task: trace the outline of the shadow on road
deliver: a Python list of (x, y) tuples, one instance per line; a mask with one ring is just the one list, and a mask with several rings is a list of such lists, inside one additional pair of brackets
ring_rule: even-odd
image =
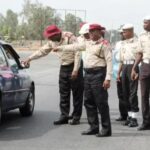
[(58, 113), (49, 111), (39, 111), (39, 109), (37, 113), (36, 111), (32, 117), (23, 117), (16, 111), (14, 111), (4, 114), (2, 121), (2, 123), (0, 126), (0, 141), (8, 141), (26, 139), (32, 138), (39, 137), (45, 134), (54, 128), (57, 128), (53, 125), (53, 121), (58, 117)]

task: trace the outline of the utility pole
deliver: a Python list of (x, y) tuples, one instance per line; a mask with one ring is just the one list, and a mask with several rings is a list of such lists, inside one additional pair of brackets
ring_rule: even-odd
[[(82, 18), (85, 23), (86, 21), (86, 17), (87, 13), (86, 10), (70, 9), (54, 9), (55, 14), (56, 13), (59, 11), (65, 12), (64, 13), (64, 20), (65, 22), (66, 18), (68, 12), (73, 12), (73, 13), (77, 19), (77, 13), (83, 13), (84, 15), (84, 17)], [(76, 18), (75, 20), (75, 24), (77, 22)], [(77, 26), (76, 29), (74, 30), (77, 30)]]

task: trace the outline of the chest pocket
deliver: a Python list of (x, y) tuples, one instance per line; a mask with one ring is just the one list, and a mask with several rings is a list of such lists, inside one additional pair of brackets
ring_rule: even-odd
[(133, 54), (136, 54), (137, 50), (138, 50), (138, 46), (135, 44), (133, 45), (131, 50)]

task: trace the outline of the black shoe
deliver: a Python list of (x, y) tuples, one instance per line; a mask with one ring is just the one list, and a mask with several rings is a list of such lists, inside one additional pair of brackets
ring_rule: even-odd
[(138, 125), (137, 119), (135, 118), (133, 118), (129, 121), (131, 122), (127, 125), (130, 127), (137, 127)]
[(150, 130), (150, 125), (148, 125), (143, 124), (136, 130), (140, 131), (145, 130)]
[(57, 125), (68, 124), (68, 119), (60, 119), (56, 121), (54, 121), (54, 125)]
[(117, 121), (126, 121), (127, 117), (124, 117), (120, 116), (120, 117), (115, 120)]
[(99, 129), (89, 129), (86, 131), (82, 132), (82, 135), (94, 135), (98, 133), (99, 133)]
[(122, 124), (122, 125), (127, 126), (128, 126), (128, 123), (129, 125), (132, 118), (131, 117), (127, 117), (127, 120), (123, 123)]
[(112, 135), (111, 130), (110, 131), (103, 129), (97, 134), (96, 133), (96, 137), (108, 137)]
[(76, 125), (80, 124), (80, 121), (75, 119), (73, 119), (70, 123), (70, 125)]

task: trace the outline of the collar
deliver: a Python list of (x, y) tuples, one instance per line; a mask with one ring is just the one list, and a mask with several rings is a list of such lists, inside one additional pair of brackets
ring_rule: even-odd
[(150, 31), (146, 31), (146, 34), (149, 35), (150, 35)]
[(101, 38), (96, 41), (91, 40), (91, 44), (94, 45), (99, 44), (104, 40), (102, 36)]
[(132, 38), (124, 40), (124, 42), (129, 43), (133, 43), (135, 39), (135, 37)]

